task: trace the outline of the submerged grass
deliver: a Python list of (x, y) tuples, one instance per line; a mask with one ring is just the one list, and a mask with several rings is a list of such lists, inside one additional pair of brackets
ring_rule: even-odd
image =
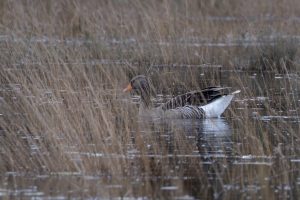
[[(230, 192), (225, 193), (226, 188), (236, 184), (253, 196), (257, 191), (247, 187), (258, 183), (271, 185), (292, 185), (295, 181), (290, 172), (297, 171), (297, 166), (289, 162), (287, 155), (298, 155), (299, 123), (291, 124), (283, 120), (267, 125), (264, 120), (258, 120), (263, 116), (280, 116), (282, 112), (298, 116), (298, 97), (290, 94), (298, 93), (298, 84), (287, 78), (274, 88), (285, 88), (279, 91), (267, 89), (271, 85), (266, 78), (267, 74), (257, 72), (263, 79), (249, 82), (239, 75), (238, 71), (245, 59), (253, 55), (258, 55), (257, 65), (272, 72), (282, 72), (277, 66), (283, 67), (286, 75), (297, 62), (297, 46), (276, 44), (271, 50), (237, 46), (240, 42), (233, 38), (259, 37), (254, 33), (270, 28), (267, 25), (271, 20), (273, 31), (292, 35), (299, 33), (298, 20), (290, 20), (286, 26), (281, 25), (282, 12), (297, 14), (297, 1), (278, 1), (279, 6), (260, 1), (242, 2), (233, 0), (227, 3), (215, 1), (153, 1), (149, 2), (133, 1), (91, 1), (84, 3), (80, 1), (66, 1), (62, 2), (26, 1), (22, 2), (2, 1), (0, 5), (1, 38), (0, 49), (1, 66), (0, 71), (0, 173), (15, 171), (42, 174), (57, 174), (63, 176), (69, 173), (79, 173), (83, 175), (96, 175), (102, 178), (99, 186), (88, 186), (91, 196), (130, 197), (148, 196), (154, 198), (169, 198), (181, 196), (187, 193), (196, 197), (223, 198), (242, 197)], [(122, 91), (130, 77), (141, 73), (150, 76), (158, 94), (162, 93), (172, 95), (212, 85), (223, 85), (223, 68), (233, 69), (233, 73), (227, 77), (233, 88), (242, 90), (240, 101), (235, 103), (224, 116), (232, 118), (237, 129), (232, 130), (231, 141), (238, 141), (241, 145), (235, 147), (221, 160), (202, 158), (202, 154), (190, 158), (181, 155), (190, 155), (195, 151), (200, 151), (204, 146), (196, 140), (186, 140), (185, 130), (174, 126), (166, 128), (153, 123), (143, 126), (137, 121), (137, 108)], [(231, 159), (246, 155), (270, 158), (274, 164), (251, 169), (248, 165), (236, 166)], [(258, 109), (257, 102), (250, 100), (258, 96), (265, 96), (273, 100), (260, 103), (266, 113), (253, 115), (253, 109)], [(274, 192), (261, 187), (259, 196), (264, 199), (276, 196)], [(86, 181), (78, 182), (74, 181), (75, 187), (87, 187)], [(103, 186), (118, 187), (122, 187), (111, 191)], [(293, 194), (287, 193), (285, 197), (289, 195), (297, 196), (297, 190), (293, 190)], [(206, 165), (205, 162), (216, 162), (216, 165)], [(271, 10), (275, 17), (267, 17)], [(273, 177), (268, 183), (265, 177)], [(262, 12), (264, 17), (257, 17)], [(226, 42), (230, 46), (223, 47)], [(203, 64), (207, 71), (203, 72)], [(279, 93), (282, 98), (277, 99)], [(82, 192), (83, 197), (88, 194)]]

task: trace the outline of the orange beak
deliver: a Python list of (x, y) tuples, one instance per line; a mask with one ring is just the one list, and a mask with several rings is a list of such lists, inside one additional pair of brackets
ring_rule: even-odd
[(129, 83), (127, 87), (122, 91), (125, 92), (133, 90), (132, 89), (132, 87), (130, 83)]

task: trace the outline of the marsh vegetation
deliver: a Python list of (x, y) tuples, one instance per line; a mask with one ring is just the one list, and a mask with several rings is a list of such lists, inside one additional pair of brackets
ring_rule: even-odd
[[(299, 167), (300, 163), (299, 112), (300, 93), (299, 62), (300, 20), (299, 14), (300, 2), (293, 0), (271, 2), (253, 1), (98, 1), (16, 1), (2, 0), (0, 6), (0, 198), (73, 198), (78, 199), (87, 198), (212, 199), (267, 199), (286, 198), (297, 199), (300, 191)], [(137, 74), (144, 74), (150, 77), (156, 90), (155, 103), (159, 105), (175, 95), (213, 85), (228, 86), (242, 91), (234, 100), (222, 118), (197, 120), (160, 120), (140, 121), (137, 115), (139, 97), (122, 93), (129, 80)]]

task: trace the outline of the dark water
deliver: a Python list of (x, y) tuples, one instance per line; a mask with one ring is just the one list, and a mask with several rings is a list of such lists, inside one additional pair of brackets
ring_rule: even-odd
[[(0, 175), (0, 198), (32, 199), (101, 199), (105, 197), (131, 199), (139, 198), (186, 199), (297, 199), (300, 194), (300, 149), (299, 126), (300, 78), (297, 72), (286, 74), (278, 74), (271, 72), (254, 72), (223, 69), (223, 66), (162, 66), (158, 65), (152, 67), (151, 75), (154, 80), (158, 73), (163, 77), (171, 77), (169, 73), (175, 70), (182, 72), (179, 77), (173, 77), (183, 83), (164, 88), (159, 88), (159, 81), (153, 81), (158, 94), (155, 100), (158, 105), (172, 94), (182, 93), (193, 87), (193, 82), (201, 83), (201, 87), (213, 84), (231, 87), (242, 91), (233, 101), (231, 105), (222, 118), (214, 119), (193, 120), (145, 121), (140, 122), (140, 135), (147, 151), (141, 152), (135, 148), (138, 138), (132, 129), (132, 136), (125, 154), (115, 154), (107, 155), (102, 152), (78, 152), (66, 147), (66, 154), (73, 156), (74, 160), (89, 159), (94, 159), (100, 162), (105, 162), (109, 159), (123, 159), (134, 163), (145, 157), (152, 159), (156, 167), (161, 162), (162, 168), (158, 173), (144, 174), (138, 171), (133, 164), (131, 170), (132, 177), (119, 177), (119, 181), (112, 181), (109, 174), (89, 173), (80, 172), (76, 173), (65, 171), (52, 173), (16, 172), (7, 172)], [(13, 83), (1, 86), (1, 90), (18, 92), (21, 86)], [(102, 64), (117, 63), (121, 65), (123, 61), (97, 60), (91, 63)], [(151, 182), (151, 195), (144, 190), (146, 183)], [(30, 147), (33, 154), (39, 150), (39, 146), (33, 143)], [(130, 188), (134, 188), (133, 196), (127, 197), (126, 192)], [(190, 80), (190, 73), (199, 73), (195, 80)], [(167, 172), (163, 171), (164, 162), (167, 166), (172, 166)], [(44, 91), (45, 95), (51, 94), (51, 91)], [(131, 101), (136, 102), (137, 98), (133, 97)], [(29, 138), (34, 141), (41, 138)], [(167, 80), (172, 82), (172, 77)], [(128, 42), (134, 43), (132, 39)]]
[[(226, 70), (216, 74), (223, 85), (229, 85), (233, 83), (232, 78), (237, 76), (244, 82), (246, 87), (242, 88), (242, 94), (235, 98), (230, 108), (222, 118), (214, 119), (193, 120), (145, 121), (141, 122), (141, 135), (148, 149), (146, 154), (134, 149), (135, 137), (133, 137), (126, 154), (106, 155), (100, 152), (75, 152), (67, 149), (66, 154), (73, 155), (75, 160), (86, 157), (103, 161), (107, 159), (127, 159), (133, 161), (145, 157), (152, 158), (156, 161), (173, 163), (174, 167), (165, 177), (160, 174), (150, 176), (136, 172), (133, 178), (121, 177), (121, 182), (109, 182), (103, 183), (103, 179), (109, 179), (109, 175), (61, 172), (42, 174), (19, 172), (8, 172), (0, 175), (0, 197), (5, 197), (31, 199), (83, 199), (105, 198), (102, 192), (96, 192), (104, 189), (114, 197), (126, 196), (126, 189), (130, 183), (137, 191), (142, 190), (144, 181), (158, 182), (153, 191), (160, 194), (159, 198), (190, 199), (247, 199), (286, 198), (297, 199), (300, 187), (299, 167), (300, 163), (299, 118), (298, 114), (299, 96), (299, 76), (295, 74), (280, 74), (268, 73), (260, 74), (240, 71), (240, 72)], [(40, 148), (35, 145), (31, 145), (32, 154)], [(208, 69), (201, 69), (203, 74), (210, 73)], [(81, 185), (84, 181), (83, 188), (76, 188), (76, 183)], [(17, 84), (8, 86), (17, 90)], [(158, 149), (164, 152), (151, 151), (153, 149)], [(136, 198), (144, 198), (137, 193)], [(268, 138), (268, 144), (263, 142)], [(248, 95), (249, 90), (253, 92)], [(211, 75), (205, 78), (210, 79)], [(155, 139), (153, 144), (153, 134)], [(201, 168), (201, 172), (196, 171)], [(157, 98), (157, 102), (161, 101)]]
[[(48, 173), (44, 174), (23, 172), (8, 172), (0, 176), (0, 197), (4, 197), (28, 199), (83, 199), (101, 199), (111, 192), (111, 197), (126, 196), (126, 191), (129, 184), (138, 191), (142, 190), (144, 181), (151, 181), (155, 183), (153, 191), (160, 194), (159, 198), (186, 199), (243, 199), (290, 198), (297, 199), (300, 184), (299, 167), (300, 161), (298, 139), (295, 146), (281, 141), (283, 155), (276, 154), (276, 150), (270, 155), (265, 155), (258, 151), (258, 154), (246, 154), (247, 151), (239, 148), (247, 148), (249, 136), (239, 129), (239, 120), (234, 118), (220, 118), (218, 119), (207, 119), (194, 121), (188, 120), (174, 120), (163, 123), (165, 133), (156, 134), (156, 142), (160, 141), (159, 145), (163, 145), (162, 151), (167, 151), (167, 153), (155, 152), (151, 151), (152, 146), (156, 146), (150, 141), (148, 142), (147, 137), (152, 138), (155, 132), (142, 132), (145, 144), (149, 150), (147, 154), (138, 151), (134, 148), (128, 148), (127, 154), (106, 155), (100, 152), (78, 152), (66, 151), (77, 159), (84, 158), (96, 159), (104, 162), (108, 159), (125, 159), (133, 162), (143, 157), (152, 158), (163, 163), (173, 163), (174, 167), (169, 171), (167, 176), (159, 174), (150, 176), (133, 171), (133, 177), (120, 177), (120, 181), (102, 181), (109, 179), (109, 174), (92, 174), (64, 172)], [(267, 124), (274, 124), (272, 117), (267, 116)], [(282, 118), (283, 123), (290, 123), (288, 119)], [(32, 145), (32, 152), (39, 148)], [(197, 167), (201, 168), (201, 173), (197, 172)], [(103, 189), (107, 191), (106, 195), (102, 194)], [(250, 146), (250, 150), (257, 147)], [(76, 185), (82, 185), (79, 189)], [(144, 196), (135, 196), (140, 198)]]

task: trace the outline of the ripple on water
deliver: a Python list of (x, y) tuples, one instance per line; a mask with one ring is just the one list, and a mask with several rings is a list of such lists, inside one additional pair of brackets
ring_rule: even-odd
[(21, 196), (21, 195), (26, 197), (30, 197), (32, 198), (44, 196), (44, 193), (37, 190), (37, 186), (33, 186), (28, 188), (22, 189), (18, 189), (14, 190), (8, 189), (0, 188), (0, 197), (15, 196)]
[(299, 122), (300, 120), (299, 116), (282, 116), (278, 115), (274, 116), (276, 115), (262, 116), (258, 116), (258, 114), (257, 114), (253, 116), (253, 118), (261, 121), (265, 121), (280, 120), (293, 120), (295, 122)]
[(163, 186), (162, 185), (161, 190), (173, 191), (178, 189), (178, 187), (176, 186)]

